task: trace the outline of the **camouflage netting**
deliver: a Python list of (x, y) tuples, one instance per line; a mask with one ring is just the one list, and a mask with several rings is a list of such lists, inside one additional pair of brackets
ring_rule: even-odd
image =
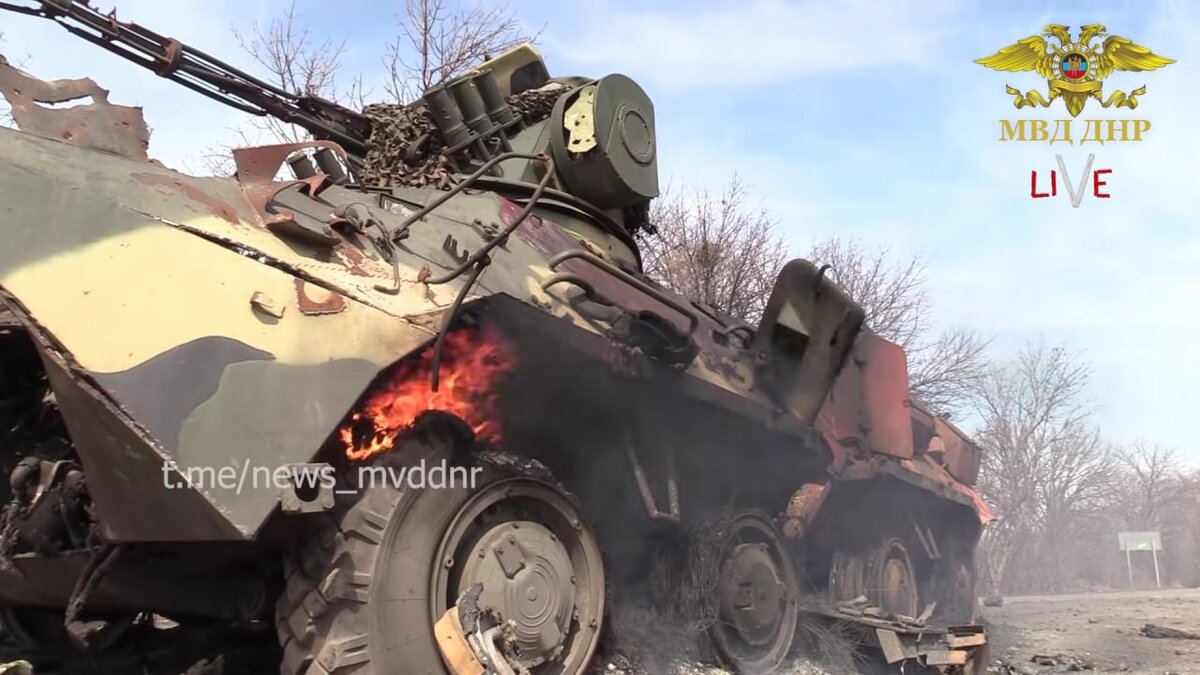
[[(362, 112), (370, 121), (373, 129), (363, 167), (358, 173), (358, 179), (364, 185), (376, 187), (400, 186), (449, 188), (453, 183), (454, 168), (448, 158), (443, 154), (446, 144), (430, 113), (423, 103), (418, 102), (407, 106), (384, 103), (372, 104), (365, 107)], [(549, 116), (556, 100), (562, 94), (563, 85), (554, 84), (528, 91), (509, 97), (508, 102), (527, 125), (542, 121)]]

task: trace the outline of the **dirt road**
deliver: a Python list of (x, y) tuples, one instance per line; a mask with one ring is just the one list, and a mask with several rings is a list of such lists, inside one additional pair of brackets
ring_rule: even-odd
[[(1031, 674), (1090, 669), (1108, 673), (1200, 674), (1200, 640), (1148, 638), (1141, 633), (1146, 623), (1200, 634), (1200, 589), (1118, 592), (1080, 595), (1006, 598), (1003, 607), (983, 607), (983, 617), (989, 624), (994, 672)], [(1032, 660), (1035, 656), (1048, 657), (1036, 662)]]

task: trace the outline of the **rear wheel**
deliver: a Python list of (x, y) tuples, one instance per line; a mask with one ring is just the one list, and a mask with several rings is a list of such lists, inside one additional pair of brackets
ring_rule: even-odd
[(832, 599), (836, 602), (849, 602), (866, 595), (866, 589), (864, 577), (865, 563), (862, 554), (839, 550), (833, 554), (830, 569), (829, 589)]
[[(401, 672), (449, 674), (434, 634), (433, 626), (468, 589), (478, 589), (477, 603), (483, 614), (480, 631), (491, 625), (507, 624), (485, 642), (516, 671), (540, 675), (578, 675), (584, 672), (598, 644), (604, 611), (605, 583), (599, 547), (568, 497), (551, 483), (520, 476), (482, 463), (474, 484), (422, 490), (381, 485), (367, 485), (351, 503), (336, 506), (322, 530), (286, 563), (287, 587), (277, 604), (277, 623), (283, 651), (282, 675), (382, 675)], [(461, 455), (470, 438), (458, 425), (439, 421), (421, 426), (377, 463), (382, 466), (433, 466)]]
[(942, 558), (934, 563), (933, 574), (930, 582), (932, 598), (938, 603), (933, 617), (937, 623), (947, 625), (964, 625), (973, 624), (977, 617), (978, 601), (976, 593), (976, 578), (973, 552), (968, 544), (962, 543), (955, 543), (945, 547)]
[(883, 541), (867, 560), (865, 576), (868, 587), (868, 597), (872, 604), (893, 615), (914, 618), (918, 615), (919, 593), (912, 564), (903, 542), (898, 538), (890, 538)]
[(788, 655), (794, 640), (798, 619), (799, 585), (791, 557), (776, 529), (769, 519), (756, 512), (738, 516), (731, 525), (730, 534), (721, 547), (718, 620), (711, 630), (713, 641), (720, 655), (741, 675), (759, 675), (774, 672)]
[(31, 607), (0, 607), (0, 630), (24, 654), (54, 654), (75, 649), (70, 641), (64, 626), (64, 615), (62, 611)]

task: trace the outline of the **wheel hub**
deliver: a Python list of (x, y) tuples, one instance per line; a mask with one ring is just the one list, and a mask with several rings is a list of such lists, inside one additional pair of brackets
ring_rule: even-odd
[(893, 558), (888, 560), (884, 570), (883, 599), (884, 607), (890, 611), (902, 613), (908, 609), (911, 597), (911, 589), (909, 583), (907, 566), (901, 561)]
[(569, 498), (556, 486), (519, 476), (496, 481), (479, 490), (454, 514), (437, 551), (438, 564), (430, 581), (430, 617), (435, 622), (470, 590), (478, 588), (474, 603), (483, 614), (474, 638), (486, 640), (495, 657), (516, 671), (540, 675), (579, 675), (585, 670), (599, 642), (605, 608), (605, 576), (599, 544)]
[(757, 513), (745, 513), (735, 519), (728, 529), (728, 536), (721, 547), (717, 601), (719, 618), (710, 631), (716, 649), (740, 674), (757, 675), (773, 672), (786, 657), (793, 643), (798, 617), (799, 586), (790, 557), (771, 520)]
[(482, 535), (468, 553), (459, 587), (463, 590), (478, 582), (484, 588), (479, 599), (480, 606), (509, 622), (512, 629), (512, 641), (523, 665), (531, 666), (554, 657), (560, 649), (567, 634), (574, 609), (574, 589), (572, 585), (572, 563), (568, 553), (555, 534), (539, 523), (528, 521), (513, 521), (493, 526)]
[(879, 550), (875, 565), (874, 583), (878, 585), (876, 604), (892, 615), (914, 616), (917, 611), (918, 599), (915, 578), (906, 549), (899, 540), (893, 539), (884, 544)]
[(731, 619), (744, 640), (756, 646), (767, 644), (777, 630), (783, 615), (786, 590), (767, 545), (763, 543), (738, 544), (726, 561), (722, 577), (722, 613)]

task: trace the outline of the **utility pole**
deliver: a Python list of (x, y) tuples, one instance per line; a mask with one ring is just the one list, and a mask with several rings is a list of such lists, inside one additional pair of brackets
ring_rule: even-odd
[(1159, 571), (1159, 567), (1157, 557), (1157, 547), (1152, 547), (1152, 552), (1154, 563), (1155, 574), (1156, 582), (1156, 588), (1161, 589), (1161, 583)]

